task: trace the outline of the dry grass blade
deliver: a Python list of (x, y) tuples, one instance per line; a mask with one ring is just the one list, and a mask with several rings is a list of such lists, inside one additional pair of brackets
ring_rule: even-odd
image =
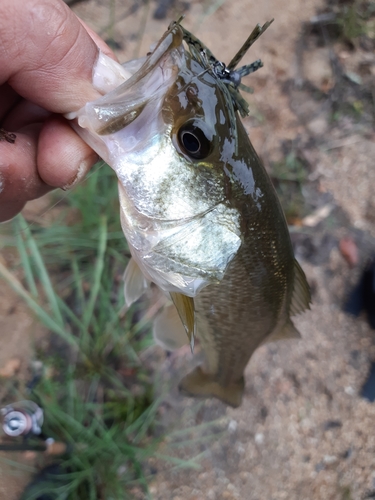
[(19, 280), (13, 276), (13, 275), (4, 265), (0, 260), (0, 274), (16, 293), (22, 298), (23, 298), (30, 308), (39, 318), (45, 326), (68, 342), (71, 345), (78, 346), (78, 342), (77, 339), (68, 333), (64, 327), (57, 322), (40, 306), (23, 286)]
[(257, 25), (253, 30), (243, 45), (230, 62), (227, 66), (228, 70), (232, 70), (236, 67), (248, 50), (255, 42), (266, 30), (273, 22), (275, 20), (273, 19), (264, 24), (263, 26)]

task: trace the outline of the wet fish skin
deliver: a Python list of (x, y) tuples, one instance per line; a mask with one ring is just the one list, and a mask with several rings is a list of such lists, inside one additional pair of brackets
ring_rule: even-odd
[[(243, 372), (253, 352), (264, 342), (273, 336), (282, 338), (299, 337), (289, 317), (308, 306), (310, 298), (308, 288), (302, 271), (295, 261), (286, 222), (276, 194), (267, 174), (254, 150), (240, 121), (237, 125), (239, 148), (238, 157), (244, 162), (233, 178), (231, 203), (241, 215), (242, 241), (241, 247), (227, 269), (223, 279), (218, 285), (212, 284), (203, 289), (194, 299), (198, 338), (205, 354), (205, 364), (184, 378), (179, 387), (185, 394), (206, 396), (212, 394), (235, 408), (241, 403), (244, 385)], [(293, 292), (301, 295), (302, 306), (293, 303)], [(256, 188), (251, 195), (248, 191), (249, 178), (253, 178)]]
[[(246, 109), (242, 104), (236, 108), (236, 88), (220, 80), (199, 50), (199, 40), (189, 52), (183, 48), (184, 31), (174, 23), (141, 68), (121, 86), (94, 103), (90, 103), (77, 114), (80, 125), (88, 129), (80, 133), (115, 170), (118, 176), (123, 229), (134, 259), (126, 294), (133, 302), (144, 290), (145, 278), (157, 284), (174, 302), (191, 340), (195, 333), (205, 354), (205, 362), (181, 381), (180, 388), (183, 393), (195, 396), (213, 396), (236, 408), (241, 402), (244, 386), (243, 372), (251, 356), (258, 346), (269, 340), (300, 336), (289, 318), (309, 307), (310, 293), (303, 272), (295, 260), (285, 219), (274, 188), (241, 123), (237, 111)], [(158, 321), (158, 334), (165, 345), (176, 324), (168, 315)], [(198, 154), (193, 153), (189, 141), (196, 140), (201, 144)]]
[[(180, 389), (186, 394), (207, 396), (213, 394), (233, 406), (240, 405), (243, 389), (243, 371), (256, 348), (272, 335), (289, 338), (297, 335), (289, 316), (296, 311), (292, 304), (293, 294), (299, 279), (304, 280), (303, 272), (295, 262), (288, 230), (284, 215), (273, 186), (238, 117), (236, 125), (236, 137), (228, 132), (228, 115), (224, 121), (220, 115), (226, 105), (225, 96), (221, 95), (215, 85), (214, 79), (209, 75), (201, 80), (193, 80), (191, 75), (180, 74), (175, 86), (165, 100), (164, 117), (173, 125), (172, 137), (176, 135), (181, 126), (190, 119), (211, 120), (210, 125), (215, 127), (213, 151), (204, 163), (200, 162), (197, 167), (201, 169), (208, 168), (216, 172), (216, 182), (221, 183), (221, 192), (225, 194), (226, 202), (235, 213), (239, 214), (238, 224), (241, 236), (241, 246), (227, 268), (223, 279), (204, 288), (194, 297), (195, 315), (197, 323), (197, 336), (204, 352), (206, 360), (203, 369), (199, 368), (180, 382)], [(307, 285), (296, 290), (303, 295), (300, 299), (306, 308), (310, 299)], [(192, 60), (190, 68), (192, 73), (199, 74), (204, 70)], [(216, 116), (212, 118), (212, 103), (217, 101)], [(209, 186), (205, 186), (205, 192), (209, 193)]]

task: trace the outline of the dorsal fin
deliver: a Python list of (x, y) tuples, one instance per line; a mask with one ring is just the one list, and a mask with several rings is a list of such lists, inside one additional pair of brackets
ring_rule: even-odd
[(129, 307), (135, 302), (144, 294), (148, 287), (148, 283), (141, 271), (138, 265), (132, 257), (128, 263), (128, 264), (124, 273), (124, 293), (126, 306)]
[(195, 331), (196, 327), (195, 322), (194, 299), (183, 294), (176, 292), (171, 292), (170, 295), (173, 302), (177, 310), (181, 320), (185, 328), (190, 344), (192, 352), (194, 348), (194, 341)]
[(307, 309), (310, 309), (311, 297), (310, 288), (307, 282), (304, 272), (297, 261), (294, 259), (294, 284), (293, 289), (292, 298), (289, 310), (289, 315), (293, 316), (303, 312)]

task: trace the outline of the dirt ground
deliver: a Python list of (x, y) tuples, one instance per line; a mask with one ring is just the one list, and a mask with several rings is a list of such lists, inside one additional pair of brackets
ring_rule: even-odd
[[(286, 147), (303, 156), (308, 173), (304, 194), (312, 221), (301, 218), (291, 228), (296, 254), (304, 269), (313, 292), (312, 310), (294, 320), (303, 339), (265, 345), (256, 352), (246, 370), (246, 391), (242, 406), (234, 411), (213, 400), (202, 403), (179, 396), (173, 383), (192, 363), (188, 353), (167, 357), (158, 347), (145, 354), (145, 362), (153, 363), (159, 387), (170, 387), (160, 412), (164, 428), (183, 429), (200, 426), (189, 434), (191, 442), (173, 453), (180, 458), (201, 457), (199, 470), (178, 469), (157, 460), (149, 465), (154, 475), (150, 489), (154, 500), (210, 500), (233, 499), (256, 500), (361, 500), (375, 497), (375, 405), (360, 395), (375, 356), (374, 333), (363, 318), (355, 319), (342, 312), (343, 302), (375, 245), (375, 205), (372, 198), (375, 184), (375, 133), (371, 120), (356, 120), (343, 116), (333, 121), (329, 98), (317, 100), (310, 88), (324, 90), (333, 86), (337, 78), (332, 61), (333, 46), (327, 41), (321, 46), (302, 37), (304, 24), (316, 15), (323, 2), (315, 0), (266, 0), (262, 2), (247, 0), (228, 0), (206, 19), (202, 15), (209, 2), (191, 2), (184, 25), (205, 42), (220, 59), (228, 62), (256, 23), (275, 18), (275, 22), (252, 48), (245, 62), (262, 59), (265, 66), (248, 80), (255, 93), (248, 97), (252, 115), (244, 121), (251, 139), (267, 168), (284, 157)], [(73, 8), (90, 26), (116, 42), (118, 58), (123, 62), (138, 53), (142, 56), (176, 16), (171, 9), (164, 20), (154, 20), (155, 2), (120, 20), (129, 8), (130, 2), (112, 2), (112, 11), (104, 0), (77, 3)], [(34, 321), (18, 298), (0, 283), (0, 330), (2, 334), (0, 370), (14, 357), (21, 360), (21, 372), (31, 354), (33, 338), (40, 334)], [(333, 47), (342, 66), (352, 72), (364, 62), (375, 80), (375, 52), (348, 49), (344, 44)], [(359, 253), (358, 263), (351, 268), (339, 249), (339, 243), (346, 236), (355, 242)], [(0, 490), (0, 499), (16, 500), (20, 490), (8, 487), (8, 469), (0, 467)], [(145, 25), (145, 32), (139, 45), (137, 35)], [(103, 32), (112, 19), (116, 19), (113, 28)], [(338, 96), (345, 100), (345, 88)], [(184, 4), (176, 2), (176, 12)]]

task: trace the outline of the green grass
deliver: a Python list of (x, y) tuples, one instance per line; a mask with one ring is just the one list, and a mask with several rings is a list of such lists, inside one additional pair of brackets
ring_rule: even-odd
[[(158, 441), (152, 437), (151, 432), (159, 402), (153, 401), (152, 384), (138, 357), (139, 351), (150, 345), (147, 322), (139, 322), (136, 308), (122, 315), (124, 306), (121, 277), (128, 259), (128, 251), (125, 240), (120, 229), (116, 179), (108, 167), (95, 169), (86, 182), (73, 191), (65, 200), (58, 221), (45, 228), (35, 226), (19, 216), (13, 222), (13, 233), (2, 240), (3, 247), (17, 247), (19, 260), (14, 270), (22, 269), (22, 280), (0, 263), (0, 274), (25, 301), (40, 321), (51, 333), (51, 346), (47, 352), (37, 352), (43, 363), (45, 374), (34, 389), (31, 397), (44, 408), (46, 421), (43, 429), (45, 434), (69, 445), (69, 453), (59, 459), (65, 473), (60, 478), (61, 484), (46, 482), (38, 490), (54, 491), (57, 499), (123, 499), (130, 497), (131, 488), (137, 484), (147, 496), (147, 484), (143, 470), (144, 461), (154, 454)], [(75, 223), (66, 224), (67, 216), (73, 209)], [(39, 494), (35, 492), (27, 497), (31, 500)]]
[[(110, 168), (98, 165), (82, 184), (61, 198), (61, 191), (56, 197), (57, 213), (52, 223), (42, 227), (19, 216), (13, 221), (10, 232), (2, 229), (0, 249), (17, 249), (18, 256), (12, 269), (7, 269), (0, 260), (0, 279), (4, 279), (26, 303), (50, 334), (50, 345), (47, 351), (36, 348), (36, 355), (43, 365), (43, 374), (31, 394), (23, 394), (18, 381), (7, 381), (8, 391), (15, 399), (32, 398), (43, 407), (45, 416), (44, 434), (68, 445), (66, 453), (55, 459), (62, 472), (33, 486), (22, 500), (33, 500), (45, 492), (57, 500), (124, 500), (137, 494), (149, 499), (147, 459), (168, 461), (174, 468), (188, 467), (197, 469), (199, 460), (204, 452), (185, 461), (179, 458), (178, 450), (219, 439), (219, 432), (214, 431), (215, 421), (157, 438), (154, 432), (160, 400), (154, 398), (152, 380), (139, 359), (139, 353), (151, 344), (148, 324), (139, 320), (138, 310), (134, 307), (124, 316), (123, 284), (121, 278), (130, 255), (120, 226), (116, 177)], [(144, 3), (137, 39), (133, 41), (135, 54), (139, 51), (150, 6), (148, 1)], [(205, 1), (202, 15), (197, 22), (197, 27), (223, 5), (225, 0)], [(109, 24), (104, 31), (110, 39), (114, 39), (115, 2), (110, 1)], [(163, 448), (158, 447), (163, 439)]]
[[(146, 370), (139, 359), (139, 353), (153, 344), (147, 320), (140, 319), (139, 306), (135, 305), (124, 314), (124, 305), (122, 275), (129, 257), (128, 249), (120, 227), (116, 177), (109, 168), (98, 165), (83, 183), (63, 199), (55, 222), (43, 227), (27, 222), (20, 214), (11, 222), (11, 231), (2, 230), (1, 249), (17, 249), (19, 260), (15, 259), (14, 268), (9, 270), (0, 260), (0, 279), (4, 279), (26, 303), (50, 334), (48, 350), (36, 346), (35, 358), (42, 362), (43, 372), (31, 393), (17, 379), (4, 381), (8, 398), (13, 402), (23, 399), (34, 399), (44, 410), (43, 435), (68, 445), (66, 453), (56, 459), (61, 472), (32, 486), (21, 500), (32, 500), (46, 492), (55, 500), (127, 500), (137, 491), (137, 498), (151, 498), (148, 492), (148, 459), (167, 461), (174, 468), (197, 468), (201, 453), (186, 460), (179, 458), (179, 449), (217, 439), (218, 435), (214, 422), (173, 433), (170, 428), (168, 436), (161, 435), (157, 415), (161, 399), (154, 398), (153, 389), (157, 375)], [(41, 464), (46, 461), (40, 456)]]
[(293, 149), (286, 155), (284, 160), (280, 162), (272, 164), (271, 177), (274, 184), (288, 223), (292, 224), (297, 220), (302, 218), (306, 213), (306, 205), (305, 198), (302, 191), (303, 187), (307, 180), (308, 171), (305, 164), (298, 156)]
[(374, 25), (373, 20), (375, 12), (375, 3), (371, 0), (354, 0), (353, 2), (345, 3), (339, 6), (338, 17), (337, 16), (338, 23), (342, 30), (343, 37), (348, 40), (353, 40), (363, 35), (373, 38), (374, 36)]
[[(124, 500), (128, 498), (150, 498), (148, 490), (149, 475), (148, 460), (167, 461), (172, 468), (197, 468), (203, 452), (195, 457), (191, 449), (198, 442), (202, 444), (219, 438), (213, 422), (160, 437), (160, 427), (155, 431), (160, 400), (153, 396), (154, 381), (140, 362), (139, 353), (152, 344), (148, 323), (139, 319), (138, 307), (133, 307), (124, 315), (124, 305), (122, 276), (130, 256), (120, 225), (116, 176), (109, 167), (98, 164), (81, 184), (68, 193), (55, 192), (53, 222), (41, 225), (25, 220), (21, 215), (0, 230), (0, 250), (17, 250), (18, 257), (13, 260), (10, 270), (0, 261), (0, 276), (26, 303), (32, 312), (49, 332), (50, 340), (47, 351), (36, 346), (35, 358), (43, 363), (43, 374), (30, 394), (18, 379), (2, 381), (9, 400), (34, 399), (44, 410), (43, 434), (68, 445), (66, 453), (54, 459), (60, 468), (60, 474), (45, 478), (28, 489), (22, 500), (33, 500), (46, 493), (56, 500)], [(151, 3), (145, 0), (136, 39), (132, 41), (135, 56), (139, 53)], [(115, 1), (109, 0), (109, 23), (102, 32), (111, 40), (115, 39), (114, 26), (118, 17)], [(226, 0), (206, 1), (198, 25), (211, 16)], [(180, 448), (189, 448), (189, 460), (179, 458)], [(8, 464), (16, 465), (11, 455), (5, 459)], [(40, 454), (39, 466), (46, 465), (46, 461)]]

